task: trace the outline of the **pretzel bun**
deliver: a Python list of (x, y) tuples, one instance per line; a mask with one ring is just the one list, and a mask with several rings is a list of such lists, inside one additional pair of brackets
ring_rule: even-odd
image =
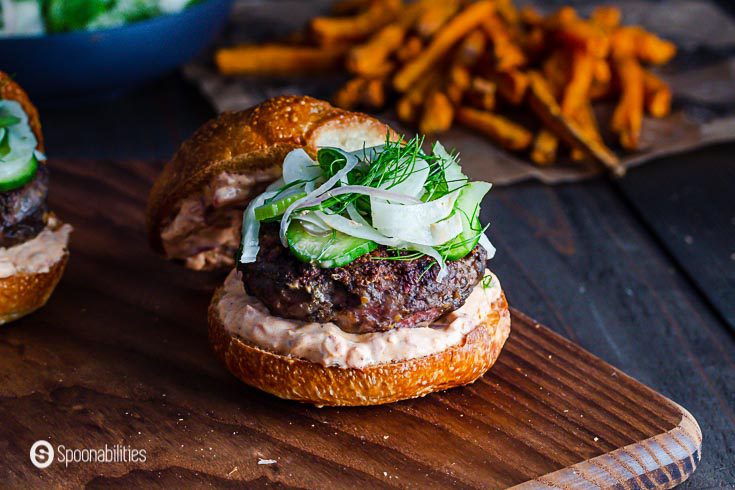
[[(0, 324), (4, 324), (29, 314), (45, 305), (55, 288), (64, 272), (69, 256), (68, 251), (64, 251), (60, 258), (53, 263), (46, 272), (28, 273), (18, 273), (8, 277), (0, 278)], [(24, 90), (7, 74), (0, 70), (0, 100), (14, 100), (19, 103), (28, 117), (30, 126), (37, 139), (37, 147), (40, 151), (44, 151), (43, 138), (38, 110), (32, 103)], [(62, 227), (61, 223), (54, 218), (54, 227)]]
[(283, 158), (295, 148), (304, 148), (314, 157), (318, 146), (336, 146), (349, 150), (359, 149), (365, 144), (371, 146), (383, 143), (389, 133), (395, 135), (387, 125), (365, 114), (346, 111), (332, 106), (327, 102), (304, 96), (280, 96), (268, 100), (257, 106), (238, 112), (226, 112), (204, 124), (183, 144), (164, 168), (150, 192), (147, 211), (147, 229), (151, 245), (158, 253), (164, 251), (161, 239), (162, 228), (177, 212), (183, 199), (198, 192), (222, 171), (240, 174), (264, 174), (270, 177), (267, 181), (273, 182), (281, 176)]
[(223, 294), (223, 288), (219, 288), (215, 293), (208, 311), (210, 342), (217, 356), (236, 377), (247, 384), (281, 398), (311, 403), (320, 406), (358, 406), (383, 404), (424, 396), (430, 393), (468, 384), (477, 380), (495, 363), (510, 332), (510, 314), (504, 294), (493, 304), (492, 312), (482, 323), (466, 334), (462, 342), (432, 355), (403, 361), (375, 365), (360, 369), (337, 367), (328, 367), (303, 359), (282, 355), (262, 349), (229, 332), (220, 316), (217, 306)]

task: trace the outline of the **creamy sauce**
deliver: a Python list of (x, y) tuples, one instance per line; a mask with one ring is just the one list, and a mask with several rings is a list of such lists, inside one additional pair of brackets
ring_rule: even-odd
[(23, 243), (9, 248), (0, 248), (0, 278), (6, 278), (21, 273), (29, 274), (34, 273), (46, 273), (63, 255), (67, 251), (68, 239), (73, 227), (67, 224), (58, 227), (58, 222), (51, 217), (46, 228), (34, 238)]
[(185, 260), (187, 267), (196, 270), (209, 269), (235, 265), (232, 256), (239, 245), (242, 213), (254, 187), (259, 184), (271, 182), (277, 178), (271, 170), (247, 175), (234, 174), (223, 172), (216, 176), (200, 193), (187, 197), (181, 201), (177, 214), (161, 233), (162, 243), (167, 257)]
[(333, 323), (311, 323), (287, 319), (271, 315), (263, 303), (245, 292), (240, 272), (232, 271), (224, 283), (224, 293), (217, 306), (220, 318), (229, 332), (263, 349), (280, 354), (304, 359), (326, 366), (336, 366), (348, 368), (362, 368), (373, 365), (424, 357), (444, 350), (461, 342), (464, 337), (491, 314), (496, 303), (501, 297), (501, 289), (498, 279), (486, 270), (486, 275), (492, 275), (492, 281), (481, 281), (474, 289), (462, 307), (448, 314), (430, 327), (402, 328), (389, 331), (363, 334), (346, 333)]

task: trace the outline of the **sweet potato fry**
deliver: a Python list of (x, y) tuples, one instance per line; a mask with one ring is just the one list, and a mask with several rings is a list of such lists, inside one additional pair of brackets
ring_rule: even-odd
[(469, 90), (468, 99), (471, 104), (476, 107), (487, 111), (491, 111), (495, 108), (496, 102), (496, 94), (497, 86), (491, 81), (475, 75), (472, 80)]
[(676, 54), (676, 46), (671, 42), (660, 38), (653, 34), (641, 29), (638, 34), (638, 43), (636, 53), (640, 60), (646, 63), (650, 63), (656, 65), (661, 65), (669, 62)]
[(591, 55), (583, 51), (575, 51), (572, 56), (572, 61), (569, 79), (563, 88), (563, 93), (561, 101), (561, 105), (562, 113), (568, 116), (575, 114), (588, 99), (593, 76), (594, 59)]
[(642, 124), (644, 99), (643, 71), (637, 60), (631, 57), (625, 57), (614, 60), (614, 67), (621, 91), (620, 99), (614, 111), (611, 121), (611, 130), (619, 135), (620, 144), (624, 149), (633, 150), (638, 148)]
[(530, 131), (522, 126), (511, 121), (502, 116), (489, 112), (476, 109), (469, 107), (463, 106), (457, 109), (456, 118), (458, 122), (494, 140), (504, 148), (515, 151), (523, 150), (529, 147), (533, 137)]
[(525, 64), (526, 58), (519, 46), (515, 44), (509, 31), (499, 16), (491, 14), (483, 21), (481, 25), (484, 31), (492, 43), (492, 50), (496, 69), (500, 71), (507, 71), (521, 66)]
[(595, 101), (607, 99), (614, 95), (615, 89), (610, 78), (606, 81), (602, 81), (594, 78), (590, 89), (589, 99)]
[(445, 92), (450, 101), (455, 105), (459, 104), (471, 83), (471, 77), (470, 70), (465, 65), (455, 62), (450, 71), (447, 79)]
[(670, 113), (671, 105), (671, 99), (672, 95), (669, 86), (662, 80), (648, 70), (643, 70), (643, 78), (646, 110), (654, 117), (659, 118), (666, 116)]
[(428, 47), (414, 59), (404, 66), (395, 76), (393, 82), (394, 88), (400, 92), (404, 92), (444, 56), (456, 42), (479, 25), (493, 10), (493, 3), (488, 0), (482, 0), (471, 4), (455, 16), (433, 38)]
[(611, 41), (613, 57), (620, 58), (636, 56), (640, 61), (657, 65), (665, 64), (675, 56), (676, 52), (676, 46), (672, 43), (662, 39), (638, 26), (627, 26), (617, 29), (612, 35)]
[(417, 120), (420, 114), (419, 109), (421, 105), (432, 90), (436, 90), (439, 86), (442, 80), (442, 74), (437, 70), (429, 73), (414, 84), (398, 101), (396, 107), (397, 114), (400, 120), (404, 122), (413, 122)]
[(598, 27), (590, 22), (580, 21), (574, 21), (560, 26), (556, 33), (557, 39), (575, 49), (580, 49), (585, 50), (592, 55), (598, 58), (603, 58), (607, 56), (610, 48), (610, 44), (608, 36)]
[(474, 65), (479, 59), (485, 50), (486, 46), (486, 39), (481, 29), (477, 29), (468, 34), (460, 44), (455, 55), (457, 62), (467, 66)]
[(419, 130), (425, 134), (432, 134), (445, 131), (451, 126), (454, 118), (454, 107), (446, 94), (438, 90), (434, 90), (429, 95), (426, 100), (419, 125)]
[(420, 53), (423, 48), (422, 42), (420, 38), (416, 36), (412, 36), (408, 38), (396, 52), (396, 57), (399, 61), (403, 63), (407, 62), (416, 57)]
[(220, 73), (227, 75), (239, 74), (256, 75), (288, 75), (308, 73), (339, 68), (346, 53), (343, 48), (329, 47), (315, 47), (276, 45), (243, 45), (218, 50), (215, 56), (215, 62)]
[(570, 6), (565, 6), (560, 8), (552, 14), (545, 18), (543, 20), (544, 27), (549, 30), (557, 30), (565, 26), (580, 20), (574, 8)]
[(414, 122), (417, 118), (417, 105), (412, 102), (409, 98), (404, 96), (396, 102), (395, 110), (399, 120), (404, 123), (410, 123)]
[(539, 27), (543, 22), (543, 16), (540, 12), (530, 5), (526, 5), (521, 9), (520, 14), (519, 13), (521, 22), (527, 26), (534, 27)]
[[(543, 65), (543, 72), (548, 83), (549, 88), (556, 100), (561, 98), (564, 90), (570, 79), (570, 73), (572, 70), (571, 53), (563, 49), (556, 49), (546, 60)], [(557, 135), (547, 129), (542, 129), (537, 134), (535, 138), (531, 156), (532, 161), (539, 165), (547, 165), (553, 163), (556, 159), (559, 143)]]
[(497, 86), (497, 92), (508, 102), (513, 105), (519, 105), (524, 99), (528, 85), (528, 79), (525, 73), (519, 70), (513, 70), (505, 72), (499, 72), (491, 70), (485, 70), (482, 74), (486, 78), (492, 82)]
[(564, 88), (569, 81), (572, 68), (572, 53), (565, 49), (556, 49), (545, 60), (542, 67), (544, 76), (548, 82), (556, 99), (561, 98)]
[(594, 59), (593, 76), (593, 81), (603, 84), (609, 83), (611, 78), (611, 72), (610, 68), (609, 63), (606, 59)]
[(594, 56), (599, 58), (603, 58), (608, 54), (610, 45), (608, 37), (599, 26), (581, 19), (577, 16), (576, 11), (570, 7), (563, 7), (544, 20), (544, 27), (553, 34), (556, 39), (574, 49), (582, 49), (587, 51)]
[(532, 110), (548, 129), (572, 147), (578, 146), (582, 148), (596, 159), (602, 163), (616, 176), (621, 176), (626, 172), (613, 152), (603, 144), (587, 138), (575, 123), (561, 113), (561, 109), (555, 100), (551, 89), (540, 73), (531, 70), (528, 75), (529, 79), (528, 102)]
[(365, 39), (377, 30), (394, 20), (402, 6), (402, 0), (375, 0), (369, 4), (367, 9), (351, 17), (316, 17), (311, 22), (311, 29), (318, 41), (322, 44), (330, 45), (342, 42), (357, 41)]
[(371, 109), (381, 109), (385, 104), (385, 81), (382, 79), (375, 78), (368, 80), (363, 91), (361, 99), (362, 104)]
[(521, 39), (520, 43), (529, 60), (536, 60), (542, 57), (542, 56), (548, 47), (546, 43), (546, 32), (542, 27), (538, 26), (536, 27), (532, 27)]
[[(581, 132), (588, 138), (599, 143), (603, 142), (595, 116), (591, 106), (588, 102), (581, 106), (572, 117), (572, 119), (578, 126)], [(574, 147), (571, 152), (571, 159), (574, 161), (581, 161), (588, 157), (588, 153), (583, 149), (579, 147)]]
[(460, 6), (459, 0), (443, 0), (429, 3), (418, 16), (414, 27), (416, 32), (425, 39), (429, 39), (456, 13)]
[(531, 160), (538, 165), (548, 165), (554, 163), (558, 147), (558, 138), (550, 131), (546, 129), (541, 129), (534, 139), (533, 147), (531, 153)]
[(333, 103), (338, 107), (349, 110), (355, 108), (361, 100), (368, 83), (368, 79), (358, 77), (350, 80), (341, 87), (333, 97)]
[(598, 26), (606, 32), (611, 32), (620, 26), (621, 20), (621, 12), (619, 8), (614, 6), (598, 6), (593, 11), (590, 17), (590, 21)]
[(516, 26), (520, 21), (520, 14), (514, 4), (512, 0), (495, 0), (496, 8), (497, 12), (506, 24), (510, 26)]
[(375, 74), (375, 67), (385, 64), (388, 57), (401, 46), (405, 33), (405, 28), (395, 24), (390, 24), (381, 29), (365, 43), (350, 50), (347, 59), (347, 68), (353, 73), (364, 76), (370, 76)]

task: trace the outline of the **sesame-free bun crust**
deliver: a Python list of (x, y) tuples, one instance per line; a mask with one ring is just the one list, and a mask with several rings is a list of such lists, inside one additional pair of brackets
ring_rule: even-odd
[(64, 272), (69, 256), (67, 251), (47, 272), (39, 273), (21, 273), (8, 277), (0, 279), (0, 324), (5, 324), (29, 314), (45, 305), (55, 288)]
[(0, 100), (14, 100), (19, 103), (28, 117), (31, 128), (36, 136), (38, 149), (42, 152), (44, 151), (44, 143), (42, 134), (39, 114), (36, 108), (31, 102), (27, 94), (7, 73), (0, 71)]
[(430, 393), (472, 383), (486, 372), (495, 362), (510, 332), (510, 315), (505, 297), (503, 293), (494, 304), (492, 312), (485, 321), (467, 334), (462, 343), (432, 355), (420, 358), (371, 366), (363, 369), (328, 367), (302, 359), (281, 355), (259, 348), (228, 332), (218, 312), (217, 305), (223, 293), (221, 287), (215, 293), (209, 308), (209, 339), (216, 354), (234, 375), (247, 384), (282, 398), (310, 403), (320, 406), (352, 406), (375, 405), (424, 396)]
[(366, 114), (351, 112), (336, 108), (326, 102), (305, 96), (283, 96), (269, 99), (257, 106), (238, 112), (226, 112), (206, 123), (184, 142), (157, 179), (150, 193), (147, 211), (147, 227), (149, 239), (154, 249), (162, 253), (161, 231), (167, 220), (175, 214), (182, 199), (197, 193), (216, 176), (222, 172), (242, 174), (271, 174), (274, 181), (281, 176), (283, 158), (293, 149), (303, 147), (313, 156), (318, 146), (336, 146), (349, 150), (383, 143), (388, 134), (394, 135), (388, 126)]

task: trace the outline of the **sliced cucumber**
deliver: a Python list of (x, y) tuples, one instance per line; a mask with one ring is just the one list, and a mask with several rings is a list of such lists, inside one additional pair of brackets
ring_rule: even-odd
[(347, 264), (359, 257), (376, 249), (378, 245), (373, 241), (349, 236), (335, 230), (322, 236), (310, 234), (297, 219), (290, 223), (286, 235), (290, 250), (300, 261), (314, 263), (323, 268), (330, 268), (339, 267)]
[(479, 241), (482, 228), (479, 217), (479, 207), (482, 200), (485, 195), (490, 189), (491, 185), (485, 182), (471, 182), (463, 188), (460, 195), (455, 204), (455, 208), (460, 214), (462, 221), (462, 232), (456, 237), (446, 244), (442, 246), (442, 252), (445, 256), (446, 260), (456, 260), (461, 258), (468, 254), (476, 246)]
[(263, 221), (275, 218), (282, 215), (293, 202), (306, 196), (305, 192), (300, 192), (265, 204), (255, 209), (255, 218), (259, 221)]
[(11, 149), (9, 143), (9, 132), (4, 128), (0, 128), (0, 159), (4, 158), (10, 153)]
[(21, 119), (12, 115), (0, 115), (0, 128), (3, 128), (15, 125), (21, 122)]
[(21, 187), (33, 179), (38, 167), (38, 162), (34, 155), (29, 161), (18, 160), (7, 162), (0, 162), (0, 192), (12, 190)]

